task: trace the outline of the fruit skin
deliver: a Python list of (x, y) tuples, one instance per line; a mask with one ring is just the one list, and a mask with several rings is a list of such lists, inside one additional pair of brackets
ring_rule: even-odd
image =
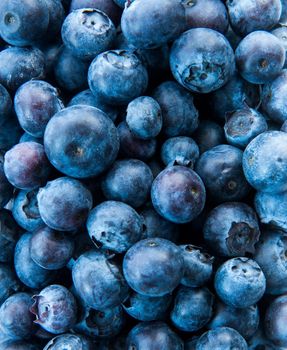
[(184, 346), (182, 340), (163, 322), (155, 321), (153, 322), (144, 322), (140, 323), (133, 328), (128, 335), (126, 344), (128, 348), (132, 349), (133, 347), (139, 350), (143, 350), (147, 349), (152, 350), (162, 349), (169, 350), (183, 350)]
[(44, 81), (38, 80), (31, 80), (22, 85), (17, 91), (14, 100), (15, 111), (17, 115), (20, 124), (23, 129), (34, 137), (39, 138), (43, 137), (46, 125), (53, 115), (60, 111), (64, 106), (59, 97), (59, 94), (56, 88)]
[(285, 50), (278, 38), (270, 33), (263, 31), (256, 31), (247, 35), (239, 44), (236, 49), (235, 54), (236, 62), (238, 70), (244, 79), (253, 84), (264, 84), (272, 81), (278, 76), (283, 68), (285, 61)]
[(202, 251), (201, 248), (189, 244), (185, 245), (180, 245), (179, 247), (184, 260), (184, 275), (180, 283), (185, 286), (190, 287), (199, 287), (204, 286), (208, 282), (211, 277), (213, 270), (213, 264), (214, 258), (208, 254)]
[(89, 68), (88, 77), (89, 86), (93, 94), (97, 95), (105, 102), (114, 105), (120, 105), (128, 103), (137, 97), (143, 94), (147, 87), (148, 83), (148, 74), (145, 67), (137, 56), (132, 51), (124, 50), (111, 50), (100, 54), (93, 60)]
[(244, 174), (247, 180), (256, 190), (265, 192), (278, 193), (287, 190), (287, 170), (285, 161), (287, 158), (287, 134), (281, 131), (268, 131), (259, 135), (250, 142), (243, 154), (243, 162), (242, 160)]
[(86, 8), (84, 9), (79, 9), (72, 11), (65, 19), (61, 31), (62, 39), (65, 45), (71, 52), (74, 56), (80, 58), (78, 59), (89, 61), (96, 57), (98, 54), (107, 50), (111, 47), (116, 35), (116, 29), (113, 23), (105, 13), (95, 8)]
[(200, 153), (201, 154), (208, 150), (225, 142), (224, 133), (221, 126), (218, 124), (210, 120), (201, 120), (198, 127), (193, 134), (192, 137), (197, 144), (199, 149)]
[(157, 176), (152, 185), (151, 196), (153, 205), (156, 211), (166, 219), (176, 223), (186, 223), (191, 221), (197, 217), (200, 214), (204, 207), (206, 194), (204, 185), (200, 177), (192, 170), (182, 166), (173, 166), (165, 169)]
[(141, 239), (143, 230), (143, 220), (132, 207), (124, 203), (117, 201), (104, 201), (93, 209), (90, 213), (87, 222), (87, 229), (90, 236), (96, 247), (110, 250), (119, 253), (123, 253), (139, 240)]
[(63, 231), (72, 231), (82, 226), (85, 222), (92, 207), (93, 201), (91, 192), (79, 181), (75, 179), (67, 177), (61, 177), (48, 182), (45, 187), (41, 188), (40, 189), (37, 196), (39, 211), (42, 218), (46, 225), (56, 230)]
[(178, 330), (188, 332), (193, 332), (197, 331), (205, 326), (208, 322), (212, 316), (212, 309), (214, 298), (212, 293), (206, 288), (196, 288), (180, 287), (176, 294), (174, 301), (174, 305), (171, 314), (171, 320), (174, 325)]
[(215, 329), (219, 327), (229, 327), (234, 329), (240, 333), (245, 339), (250, 339), (254, 335), (257, 330), (259, 326), (260, 317), (259, 312), (257, 305), (253, 305), (246, 308), (240, 309), (225, 305), (223, 302), (218, 301), (215, 306), (213, 316), (211, 320), (206, 327), (209, 329)]
[(51, 340), (47, 343), (43, 350), (62, 350), (66, 347), (68, 346), (71, 350), (92, 350), (93, 348), (92, 342), (87, 338), (81, 335), (72, 334), (66, 333), (68, 334), (64, 334), (57, 336)]
[(263, 0), (237, 0), (233, 1), (231, 0), (227, 0), (226, 4), (228, 11), (231, 26), (234, 31), (239, 35), (243, 37), (252, 32), (259, 30), (268, 30), (275, 26), (279, 21), (281, 13), (282, 8), (281, 1), (277, 0), (273, 0), (266, 2)]
[(266, 350), (278, 350), (278, 347), (270, 340), (265, 336), (264, 332), (261, 327), (260, 327), (253, 337), (248, 341), (249, 348), (247, 349), (251, 350), (255, 350), (263, 346)]
[(77, 315), (77, 306), (75, 298), (71, 292), (63, 286), (59, 285), (50, 285), (42, 290), (39, 294), (33, 296), (33, 300), (34, 302), (30, 310), (32, 314), (36, 315), (36, 319), (34, 323), (38, 324), (45, 330), (54, 334), (58, 334), (63, 333), (69, 330), (76, 323)]
[(245, 308), (254, 304), (262, 298), (266, 288), (266, 279), (259, 265), (254, 260), (242, 257), (241, 257), (228, 260), (220, 266), (215, 275), (214, 284), (216, 292), (220, 298), (225, 304), (238, 308)]
[(231, 328), (227, 327), (220, 327), (213, 330), (210, 330), (204, 333), (197, 341), (195, 349), (198, 350), (208, 350), (212, 349), (221, 350), (228, 350), (232, 349), (241, 350), (247, 350), (248, 348), (247, 344), (244, 338), (235, 330)]
[(268, 339), (278, 346), (287, 347), (287, 337), (286, 328), (284, 327), (287, 313), (287, 295), (282, 295), (273, 300), (268, 307), (265, 316), (264, 325), (265, 333)]
[(287, 249), (287, 241), (285, 236), (282, 231), (269, 228), (266, 232), (266, 229), (261, 236), (260, 240), (256, 247), (256, 250), (254, 256), (254, 260), (258, 263), (262, 270), (266, 278), (266, 293), (274, 295), (279, 295), (287, 292), (287, 285), (286, 280), (287, 274), (286, 259), (285, 252)]
[(8, 340), (0, 343), (3, 350), (40, 350), (40, 348), (36, 345), (20, 340)]
[(244, 176), (242, 165), (243, 153), (239, 148), (229, 145), (222, 144), (214, 147), (201, 154), (195, 166), (195, 170), (204, 182), (207, 191), (210, 197), (216, 202), (235, 201), (243, 199), (247, 195), (250, 190), (250, 187)]
[(44, 287), (51, 283), (55, 277), (55, 272), (47, 270), (42, 268), (33, 261), (30, 254), (30, 246), (32, 235), (31, 233), (24, 233), (21, 237), (17, 243), (15, 249), (14, 261), (14, 265), (17, 276), (24, 285), (32, 289), (39, 289)]
[[(176, 38), (185, 28), (185, 13), (184, 2), (171, 0), (164, 0), (159, 3), (157, 3), (151, 0), (136, 0), (126, 5), (121, 18), (121, 27), (124, 35), (131, 44), (138, 48), (144, 48), (149, 49), (158, 47)], [(171, 28), (170, 23), (174, 23)]]
[(78, 178), (95, 177), (111, 166), (117, 156), (119, 148), (119, 140), (116, 128), (111, 120), (105, 113), (98, 109), (90, 106), (78, 105), (66, 108), (54, 115), (47, 125), (44, 136), (44, 144), (48, 159), (57, 169), (67, 175)]
[[(153, 297), (159, 297), (172, 292), (178, 285), (184, 273), (183, 260), (178, 247), (173, 243), (167, 240), (160, 238), (151, 238), (142, 240), (134, 244), (127, 252), (124, 257), (123, 264), (123, 272), (126, 280), (132, 289), (141, 294)], [(153, 268), (157, 266), (156, 270)]]
[(0, 6), (0, 35), (9, 44), (17, 46), (28, 46), (37, 40), (41, 39), (45, 34), (47, 30), (49, 22), (49, 12), (47, 4), (45, 0), (26, 0), (22, 1), (16, 0), (2, 0)]
[(4, 171), (7, 178), (11, 184), (20, 189), (25, 190), (32, 190), (46, 183), (47, 180), (50, 174), (51, 168), (45, 153), (44, 147), (40, 144), (35, 142), (24, 142), (16, 145), (7, 152), (4, 157)]
[(0, 264), (0, 305), (10, 296), (16, 293), (21, 291), (22, 287), (21, 284), (17, 278), (15, 273), (11, 266), (7, 264), (1, 263)]
[(243, 256), (247, 253), (254, 253), (255, 250), (254, 245), (259, 241), (260, 231), (258, 220), (255, 212), (251, 207), (244, 203), (238, 202), (231, 202), (229, 203), (224, 203), (216, 207), (209, 212), (204, 223), (203, 232), (205, 241), (210, 248), (219, 255), (228, 257), (237, 256)]
[(285, 61), (284, 68), (286, 68), (287, 63), (287, 59), (286, 55), (287, 47), (286, 38), (287, 28), (284, 26), (276, 28), (270, 32), (277, 37), (280, 41), (285, 50)]
[(28, 339), (32, 336), (34, 329), (33, 325), (33, 321), (34, 317), (29, 310), (32, 304), (31, 295), (27, 293), (16, 293), (11, 296), (7, 298), (0, 308), (0, 325), (1, 333), (7, 337), (13, 339)]
[(4, 171), (4, 159), (2, 154), (0, 151), (0, 209), (2, 209), (9, 201), (12, 197), (13, 193), (13, 187), (9, 182), (6, 177)]
[(120, 265), (113, 259), (114, 255), (109, 255), (101, 251), (96, 251), (90, 250), (80, 256), (74, 265), (72, 271), (72, 275), (74, 286), (81, 299), (89, 306), (97, 310), (101, 311), (111, 307), (117, 306), (127, 298), (129, 292), (129, 288), (122, 274)]
[(135, 159), (127, 159), (125, 160), (118, 160), (114, 163), (105, 176), (102, 182), (102, 189), (104, 194), (107, 199), (112, 200), (121, 201), (135, 208), (142, 206), (145, 203), (149, 196), (153, 180), (153, 176), (149, 167), (142, 161)]
[(197, 28), (189, 30), (184, 33), (173, 43), (170, 55), (170, 67), (174, 77), (179, 83), (187, 89), (194, 92), (207, 93), (218, 89), (224, 85), (231, 77), (235, 70), (235, 60), (234, 53), (227, 39), (220, 33), (211, 29), (205, 28)]
[(2, 125), (4, 121), (7, 121), (10, 117), (12, 113), (12, 106), (13, 108), (11, 97), (9, 93), (6, 89), (1, 83), (0, 86), (0, 125)]

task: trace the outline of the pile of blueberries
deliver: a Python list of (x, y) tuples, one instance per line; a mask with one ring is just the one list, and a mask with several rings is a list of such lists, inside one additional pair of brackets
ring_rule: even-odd
[(287, 0), (0, 0), (0, 350), (287, 350), (287, 68)]

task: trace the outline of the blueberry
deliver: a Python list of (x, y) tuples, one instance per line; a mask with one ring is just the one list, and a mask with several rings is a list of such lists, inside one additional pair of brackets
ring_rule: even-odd
[(1, 343), (2, 350), (40, 350), (40, 348), (36, 345), (20, 340), (8, 340), (3, 343)]
[(132, 207), (124, 203), (115, 201), (106, 201), (97, 206), (91, 211), (87, 221), (87, 226), (88, 232), (92, 240), (97, 247), (114, 251), (118, 253), (123, 253), (139, 240), (141, 239), (143, 228), (143, 220)]
[(116, 161), (105, 176), (102, 183), (102, 189), (106, 198), (112, 200), (121, 201), (130, 205), (136, 208), (141, 206), (145, 203), (149, 196), (153, 179), (152, 173), (149, 167), (142, 161), (134, 159), (128, 159), (126, 160), (120, 160)]
[(48, 227), (43, 227), (34, 232), (30, 242), (30, 254), (33, 261), (41, 267), (48, 270), (56, 270), (64, 267), (72, 257), (74, 248), (74, 244), (73, 239), (61, 232), (54, 231)]
[(66, 17), (61, 30), (63, 42), (73, 55), (84, 60), (90, 60), (96, 57), (100, 53), (108, 50), (111, 46), (115, 38), (116, 32), (114, 25), (108, 16), (103, 12), (94, 8), (86, 8), (84, 9), (79, 9), (72, 12)]
[(207, 324), (210, 319), (212, 315), (213, 297), (212, 293), (206, 288), (195, 288), (181, 287), (177, 292), (175, 297), (174, 304), (173, 308), (171, 312), (171, 320), (175, 327), (181, 331), (190, 332), (194, 332), (202, 328)]
[(132, 289), (139, 293), (147, 296), (158, 297), (172, 292), (178, 285), (183, 275), (183, 259), (177, 246), (173, 243), (167, 240), (160, 238), (149, 238), (135, 243), (127, 252), (124, 258), (123, 265), (123, 270), (125, 278)]
[(178, 165), (190, 167), (192, 168), (196, 161), (199, 157), (199, 149), (197, 145), (193, 139), (188, 137), (183, 136), (180, 136), (167, 139), (162, 146), (161, 151), (161, 158), (163, 162), (166, 166), (171, 166)]
[(12, 0), (14, 1), (6, 0), (2, 0), (0, 6), (0, 33), (2, 38), (11, 45), (20, 46), (26, 46), (30, 45), (37, 40), (43, 38), (47, 30), (49, 22), (49, 11), (47, 5), (46, 0)]
[(287, 190), (287, 170), (285, 161), (287, 158), (287, 134), (280, 131), (268, 131), (259, 135), (250, 142), (246, 148), (243, 155), (243, 168), (244, 174), (247, 180), (255, 190), (273, 193), (281, 192)]
[(120, 151), (125, 157), (132, 158), (137, 158), (141, 160), (145, 160), (149, 159), (154, 156), (155, 152), (156, 152), (157, 140), (154, 138), (147, 140), (140, 139), (135, 137), (130, 130), (126, 122), (124, 121), (119, 124), (117, 128), (120, 140)]
[(1, 333), (9, 338), (16, 339), (23, 339), (28, 338), (32, 335), (33, 331), (33, 321), (34, 317), (29, 310), (32, 304), (31, 297), (28, 293), (16, 293), (11, 296), (7, 298), (0, 308), (0, 325)]
[(1, 208), (0, 213), (0, 248), (1, 246), (0, 255), (0, 262), (11, 262), (13, 259), (15, 246), (20, 236), (21, 230), (15, 221), (10, 211)]
[(8, 202), (11, 198), (13, 194), (13, 186), (10, 184), (5, 175), (3, 165), (4, 167), (4, 160), (3, 156), (0, 151), (0, 209), (2, 209)]
[(188, 168), (181, 166), (172, 166), (164, 170), (157, 176), (152, 185), (151, 196), (153, 205), (156, 211), (166, 219), (176, 223), (186, 223), (191, 221), (199, 215), (203, 209), (205, 204), (205, 188), (201, 179), (195, 172)]
[(287, 70), (283, 70), (277, 78), (270, 83), (263, 86), (262, 95), (262, 109), (265, 114), (273, 121), (280, 124), (284, 123), (287, 119), (287, 115), (286, 111), (284, 107), (285, 100), (287, 96), (287, 90), (286, 86), (287, 78)]
[(285, 323), (287, 312), (287, 295), (282, 295), (272, 301), (269, 306), (266, 312), (264, 324), (265, 328), (265, 333), (267, 337), (275, 344), (279, 346), (286, 347), (287, 345), (287, 334), (286, 330)]
[(17, 196), (14, 198), (12, 210), (13, 216), (16, 221), (21, 227), (30, 232), (31, 232), (45, 225), (40, 215), (38, 207), (38, 203), (37, 199), (38, 189), (30, 191), (25, 191), (23, 190), (18, 192)]
[(127, 124), (134, 136), (143, 139), (149, 139), (155, 137), (160, 133), (162, 126), (162, 116), (161, 109), (158, 103), (152, 98), (147, 96), (143, 96), (135, 99), (128, 104), (127, 111), (126, 120)]
[(286, 59), (287, 59), (286, 55), (287, 47), (287, 28), (284, 26), (280, 27), (279, 27), (271, 31), (271, 33), (277, 37), (280, 41), (285, 50), (285, 62), (284, 67), (286, 67), (287, 63)]
[(88, 77), (88, 81), (91, 91), (105, 102), (111, 104), (119, 105), (128, 103), (137, 97), (143, 94), (147, 87), (148, 83), (148, 74), (146, 69), (138, 57), (130, 51), (124, 50), (111, 50), (100, 54), (93, 60), (89, 68)]
[(107, 14), (112, 20), (115, 25), (118, 25), (120, 21), (121, 13), (121, 9), (117, 6), (113, 0), (71, 0), (70, 3), (70, 12), (81, 8), (95, 8)]
[(198, 127), (192, 136), (196, 143), (197, 143), (200, 153), (203, 153), (208, 150), (216, 146), (224, 143), (225, 142), (224, 133), (221, 126), (218, 124), (210, 120), (201, 120)]
[(172, 294), (167, 294), (163, 296), (157, 297), (153, 297), (147, 296), (134, 292), (132, 292), (128, 299), (123, 303), (124, 310), (131, 316), (136, 319), (140, 321), (147, 321), (162, 320), (166, 317), (167, 311), (172, 301)]
[(266, 293), (276, 295), (282, 294), (287, 292), (287, 281), (286, 283), (287, 275), (287, 240), (285, 235), (281, 231), (277, 230), (270, 230), (264, 232), (259, 242), (256, 247), (256, 251), (254, 255), (254, 258), (261, 268), (266, 278)]
[(184, 274), (181, 280), (181, 284), (188, 287), (199, 287), (203, 286), (208, 282), (211, 277), (213, 270), (213, 264), (214, 258), (208, 254), (204, 252), (198, 247), (197, 247), (190, 244), (186, 245), (180, 245), (181, 252), (184, 260)]
[(224, 34), (227, 30), (229, 22), (228, 15), (226, 8), (223, 2), (219, 0), (200, 0), (198, 1), (187, 1), (186, 8), (186, 15), (187, 29), (194, 28), (208, 28), (213, 29)]
[(60, 30), (65, 17), (65, 11), (63, 6), (61, 0), (45, 0), (49, 13), (49, 22), (47, 30), (45, 37), (45, 40), (54, 41), (55, 37), (59, 36)]
[(0, 52), (0, 83), (4, 85), (7, 89), (11, 90), (15, 90), (21, 86), (24, 83), (32, 79), (40, 79), (44, 78), (45, 74), (45, 58), (43, 54), (39, 49), (33, 48), (9, 47)]
[(203, 232), (205, 241), (217, 254), (230, 257), (244, 255), (248, 252), (250, 253), (254, 253), (254, 246), (259, 239), (260, 232), (256, 214), (252, 208), (245, 203), (235, 202), (231, 202), (229, 203), (224, 203), (216, 207), (212, 210), (209, 213), (204, 224)]
[(252, 350), (260, 350), (260, 348), (266, 350), (275, 350), (279, 349), (277, 347), (271, 340), (267, 339), (262, 329), (260, 327), (259, 329), (255, 334), (248, 342), (249, 348), (247, 349)]
[(45, 346), (43, 350), (63, 350), (68, 348), (70, 350), (92, 350), (93, 348), (92, 343), (88, 339), (83, 336), (75, 334), (63, 334), (54, 338)]
[(114, 258), (114, 256), (106, 254), (100, 251), (91, 251), (87, 252), (80, 256), (73, 267), (72, 274), (74, 286), (81, 299), (86, 303), (84, 304), (101, 311), (116, 306), (122, 302), (127, 298), (129, 291), (128, 286), (122, 274), (120, 266)]
[(234, 146), (244, 149), (250, 142), (254, 138), (261, 133), (267, 131), (268, 127), (266, 120), (262, 114), (255, 110), (248, 107), (238, 110), (231, 114), (227, 117), (226, 122), (224, 126), (225, 136), (228, 143)]
[(0, 86), (0, 125), (2, 125), (4, 121), (7, 121), (10, 117), (12, 113), (12, 101), (10, 95), (6, 89), (1, 83)]
[(54, 334), (58, 334), (63, 333), (72, 327), (76, 323), (77, 311), (77, 306), (75, 298), (71, 292), (64, 287), (60, 285), (50, 285), (42, 290), (39, 294), (33, 296), (34, 303), (31, 308), (31, 311), (36, 317), (35, 323), (40, 325), (44, 329)]
[(50, 161), (57, 169), (67, 175), (79, 178), (83, 178), (97, 176), (109, 167), (114, 161), (117, 155), (119, 148), (119, 141), (117, 131), (113, 123), (104, 112), (94, 107), (81, 105), (78, 105), (66, 108), (56, 114), (49, 122), (45, 130), (44, 139), (45, 150)]
[(282, 5), (280, 0), (271, 0), (267, 2), (263, 0), (227, 0), (226, 3), (228, 10), (229, 15), (230, 23), (233, 29), (238, 35), (243, 36), (255, 31), (260, 30), (268, 30), (275, 26), (279, 21), (281, 13)]
[(90, 192), (80, 181), (67, 177), (61, 177), (49, 182), (48, 182), (46, 186), (40, 189), (37, 196), (39, 209), (40, 214), (45, 224), (53, 229), (63, 231), (71, 231), (80, 227), (84, 224), (92, 207), (92, 196)]
[(30, 253), (30, 247), (32, 235), (31, 233), (24, 233), (21, 237), (17, 243), (15, 250), (14, 263), (15, 270), (17, 275), (21, 282), (31, 289), (37, 289), (42, 288), (47, 285), (54, 279), (55, 275), (54, 271), (45, 270), (35, 263), (32, 259)]
[(212, 319), (207, 326), (210, 329), (215, 329), (219, 327), (229, 327), (234, 329), (240, 333), (245, 339), (249, 339), (254, 335), (258, 328), (260, 319), (258, 307), (255, 305), (240, 309), (228, 306), (220, 302), (217, 302), (214, 309), (215, 309)]
[(47, 180), (50, 173), (51, 168), (45, 153), (44, 148), (41, 144), (33, 142), (24, 142), (16, 145), (5, 154), (4, 161), (4, 171), (7, 178), (11, 184), (20, 189), (27, 190), (32, 190), (46, 183)]
[(160, 349), (171, 350), (183, 350), (184, 346), (182, 341), (177, 334), (172, 331), (164, 322), (154, 321), (156, 322), (146, 322), (140, 323), (133, 328), (128, 335), (126, 345), (126, 349), (133, 350), (147, 350), (145, 349), (154, 350)]
[(21, 289), (21, 285), (16, 276), (14, 271), (8, 264), (0, 263), (0, 305), (10, 296), (20, 291)]
[(83, 61), (72, 55), (72, 53), (67, 48), (63, 46), (55, 61), (54, 66), (54, 73), (56, 81), (58, 85), (68, 91), (72, 91), (81, 90), (87, 88), (87, 75), (89, 67), (89, 62)]
[(239, 71), (243, 78), (249, 82), (255, 84), (262, 84), (270, 82), (278, 76), (282, 69), (285, 62), (285, 50), (277, 37), (265, 31), (257, 31), (249, 34), (240, 42), (235, 52), (236, 63)]
[(176, 80), (183, 86), (189, 90), (194, 92), (207, 93), (218, 89), (224, 85), (231, 77), (235, 69), (235, 60), (233, 51), (227, 39), (220, 33), (211, 29), (205, 28), (195, 28), (183, 33), (173, 44), (170, 55), (170, 62), (171, 70)]
[(139, 0), (135, 0), (135, 1), (127, 3), (123, 12), (121, 20), (121, 27), (124, 35), (131, 44), (138, 48), (153, 48), (158, 47), (176, 38), (185, 28), (185, 13), (184, 2), (177, 0), (164, 0), (160, 2), (155, 2), (152, 0), (147, 0), (143, 1)]
[(152, 208), (144, 208), (140, 213), (144, 220), (145, 227), (142, 238), (150, 238), (157, 237), (166, 239), (176, 243), (179, 237), (179, 229), (177, 225), (165, 219), (161, 216)]
[(243, 154), (241, 150), (235, 147), (228, 145), (218, 145), (203, 153), (200, 157), (195, 166), (195, 170), (202, 179), (211, 198), (218, 202), (230, 201), (235, 200), (240, 200), (248, 194), (250, 188), (244, 176), (242, 168), (242, 160)]
[(220, 298), (225, 304), (238, 308), (246, 308), (256, 303), (264, 294), (266, 286), (266, 279), (259, 265), (254, 260), (246, 258), (241, 257), (228, 260), (220, 266), (215, 275), (214, 283), (216, 292)]
[(68, 107), (76, 105), (86, 105), (94, 107), (99, 109), (106, 113), (109, 118), (113, 121), (115, 121), (117, 117), (118, 113), (117, 109), (113, 106), (111, 106), (102, 101), (98, 96), (92, 94), (91, 90), (87, 89), (75, 95), (70, 101), (68, 105)]
[(48, 122), (54, 114), (60, 111), (64, 107), (59, 97), (58, 90), (45, 81), (32, 80), (22, 85), (18, 90), (17, 90), (14, 101), (15, 110), (21, 127), (28, 133), (35, 137), (39, 138), (43, 137), (45, 128)]
[(231, 328), (225, 327), (220, 327), (213, 330), (207, 331), (200, 337), (196, 344), (195, 350), (208, 350), (212, 349), (217, 350), (247, 350), (248, 348), (247, 344), (244, 338), (235, 330)]

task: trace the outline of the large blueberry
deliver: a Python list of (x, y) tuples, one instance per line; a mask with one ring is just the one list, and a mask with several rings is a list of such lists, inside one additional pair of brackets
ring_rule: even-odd
[(262, 84), (270, 82), (278, 76), (284, 66), (285, 60), (285, 50), (277, 37), (265, 31), (256, 31), (247, 35), (239, 44), (235, 52), (236, 63), (239, 71), (243, 78), (249, 82), (255, 84)]
[(31, 190), (45, 184), (49, 176), (51, 168), (45, 153), (44, 148), (41, 144), (34, 142), (24, 142), (16, 145), (5, 154), (4, 161), (4, 171), (7, 178), (15, 187), (25, 190)]
[(143, 94), (147, 87), (148, 83), (148, 74), (146, 68), (137, 56), (132, 51), (124, 50), (111, 50), (100, 54), (93, 60), (89, 68), (88, 77), (89, 86), (92, 92), (100, 97), (107, 103), (118, 105), (125, 104), (137, 97)]
[(216, 292), (220, 298), (225, 304), (238, 308), (246, 308), (258, 302), (262, 297), (266, 288), (266, 279), (260, 267), (254, 260), (246, 258), (241, 257), (228, 260), (220, 266), (215, 275), (214, 283)]
[(171, 292), (177, 287), (184, 273), (183, 263), (183, 259), (180, 253), (180, 249), (173, 243), (167, 240), (159, 238), (148, 238), (140, 241), (133, 245), (127, 252), (124, 258), (123, 265), (123, 270), (125, 278), (132, 289), (141, 294), (148, 296), (162, 296)]
[(204, 184), (199, 176), (195, 172), (188, 168), (181, 166), (172, 166), (164, 170), (157, 176), (152, 185), (151, 196), (153, 205), (157, 212), (166, 219), (176, 223), (185, 223), (191, 221), (199, 215), (203, 209), (205, 204), (205, 197), (206, 197)]
[(198, 146), (200, 153), (203, 153), (208, 150), (225, 142), (224, 133), (221, 126), (218, 124), (210, 120), (201, 120), (198, 127), (192, 136), (193, 138), (196, 142)]
[(15, 113), (16, 112), (21, 127), (28, 133), (38, 138), (43, 137), (45, 128), (52, 116), (63, 108), (63, 103), (59, 98), (59, 94), (56, 88), (44, 81), (38, 80), (32, 80), (22, 85), (17, 91), (14, 100)]
[(103, 12), (95, 8), (86, 8), (72, 11), (66, 18), (61, 29), (62, 37), (64, 43), (74, 56), (84, 60), (90, 60), (96, 57), (100, 53), (109, 49), (112, 44), (116, 34), (116, 30), (114, 25), (108, 16)]
[(31, 232), (45, 225), (40, 215), (38, 207), (38, 203), (37, 199), (38, 189), (30, 191), (26, 191), (22, 190), (18, 192), (18, 193), (14, 198), (12, 210), (13, 216), (16, 221), (21, 227), (30, 232)]
[(17, 243), (15, 250), (14, 263), (16, 273), (21, 282), (25, 284), (28, 287), (34, 289), (38, 289), (43, 287), (47, 285), (54, 279), (55, 275), (54, 271), (45, 270), (35, 263), (32, 259), (30, 253), (30, 246), (32, 235), (31, 233), (25, 233), (21, 237)]
[(53, 334), (58, 334), (63, 333), (73, 327), (76, 322), (77, 314), (77, 306), (75, 298), (71, 292), (63, 286), (59, 285), (50, 285), (42, 290), (39, 294), (33, 296), (34, 303), (31, 308), (31, 312), (36, 315), (36, 319), (34, 322), (39, 325), (45, 330)]
[(152, 0), (136, 0), (134, 1), (129, 1), (123, 12), (121, 20), (121, 27), (124, 35), (131, 44), (138, 48), (153, 48), (158, 47), (176, 38), (185, 28), (185, 12), (184, 1), (176, 0), (163, 0), (159, 2), (156, 2)]
[(135, 350), (157, 350), (161, 349), (168, 350), (183, 350), (184, 346), (182, 341), (176, 333), (175, 333), (163, 322), (153, 321), (155, 322), (146, 322), (140, 323), (133, 328), (128, 335), (126, 344), (128, 345), (126, 349)]
[(170, 62), (171, 70), (176, 80), (183, 86), (189, 90), (194, 92), (207, 93), (220, 88), (230, 79), (235, 69), (235, 62), (234, 53), (227, 39), (220, 33), (211, 29), (205, 28), (195, 28), (183, 33), (173, 44), (170, 55)]
[(212, 293), (206, 288), (195, 288), (181, 287), (177, 292), (175, 297), (174, 304), (173, 308), (171, 312), (171, 320), (176, 328), (182, 331), (189, 332), (193, 332), (197, 331), (205, 326), (211, 318), (213, 310), (212, 310), (214, 298)]
[(252, 140), (246, 148), (243, 154), (243, 168), (244, 174), (247, 180), (255, 190), (274, 193), (287, 190), (287, 134), (281, 131), (270, 131), (262, 133)]
[(21, 290), (21, 285), (15, 274), (15, 273), (11, 267), (7, 264), (0, 263), (0, 305), (11, 295)]
[(92, 250), (81, 255), (73, 266), (72, 275), (75, 288), (80, 297), (87, 305), (100, 311), (112, 307), (116, 306), (122, 302), (127, 298), (129, 291), (128, 286), (122, 274), (120, 265), (113, 259), (114, 255), (109, 255), (99, 251), (94, 251)]
[(121, 201), (130, 205), (135, 208), (143, 205), (149, 197), (153, 179), (153, 175), (149, 167), (142, 161), (135, 159), (128, 159), (126, 160), (120, 160), (116, 161), (105, 176), (102, 183), (102, 189), (104, 194), (107, 199), (112, 200)]
[(8, 202), (11, 198), (13, 193), (13, 187), (9, 182), (4, 172), (4, 158), (1, 152), (0, 153), (0, 209), (2, 209)]
[(256, 214), (252, 208), (245, 203), (235, 202), (228, 203), (224, 203), (216, 207), (209, 212), (203, 227), (204, 238), (207, 244), (218, 254), (224, 256), (244, 256), (246, 252), (253, 253), (254, 251), (254, 246), (259, 239), (260, 231)]
[(92, 207), (92, 195), (88, 189), (79, 181), (68, 177), (61, 177), (49, 182), (48, 182), (46, 186), (40, 189), (37, 196), (40, 215), (45, 223), (50, 227), (56, 230), (65, 231), (71, 231), (80, 227), (84, 224)]
[(106, 201), (97, 206), (91, 211), (87, 221), (87, 228), (90, 236), (95, 245), (99, 248), (108, 249), (119, 253), (123, 253), (135, 243), (141, 239), (143, 230), (143, 220), (132, 207), (124, 203), (116, 201)]
[(45, 150), (50, 161), (57, 169), (67, 175), (79, 178), (84, 178), (98, 175), (109, 167), (114, 161), (117, 155), (119, 148), (119, 141), (117, 131), (113, 123), (104, 112), (94, 107), (81, 105), (76, 105), (62, 110), (55, 115), (49, 122), (46, 128), (44, 136), (44, 142)]
[(70, 350), (93, 350), (94, 348), (91, 341), (87, 338), (81, 335), (76, 334), (72, 334), (66, 333), (68, 334), (63, 334), (56, 337), (47, 343), (43, 350), (63, 350), (68, 348)]

